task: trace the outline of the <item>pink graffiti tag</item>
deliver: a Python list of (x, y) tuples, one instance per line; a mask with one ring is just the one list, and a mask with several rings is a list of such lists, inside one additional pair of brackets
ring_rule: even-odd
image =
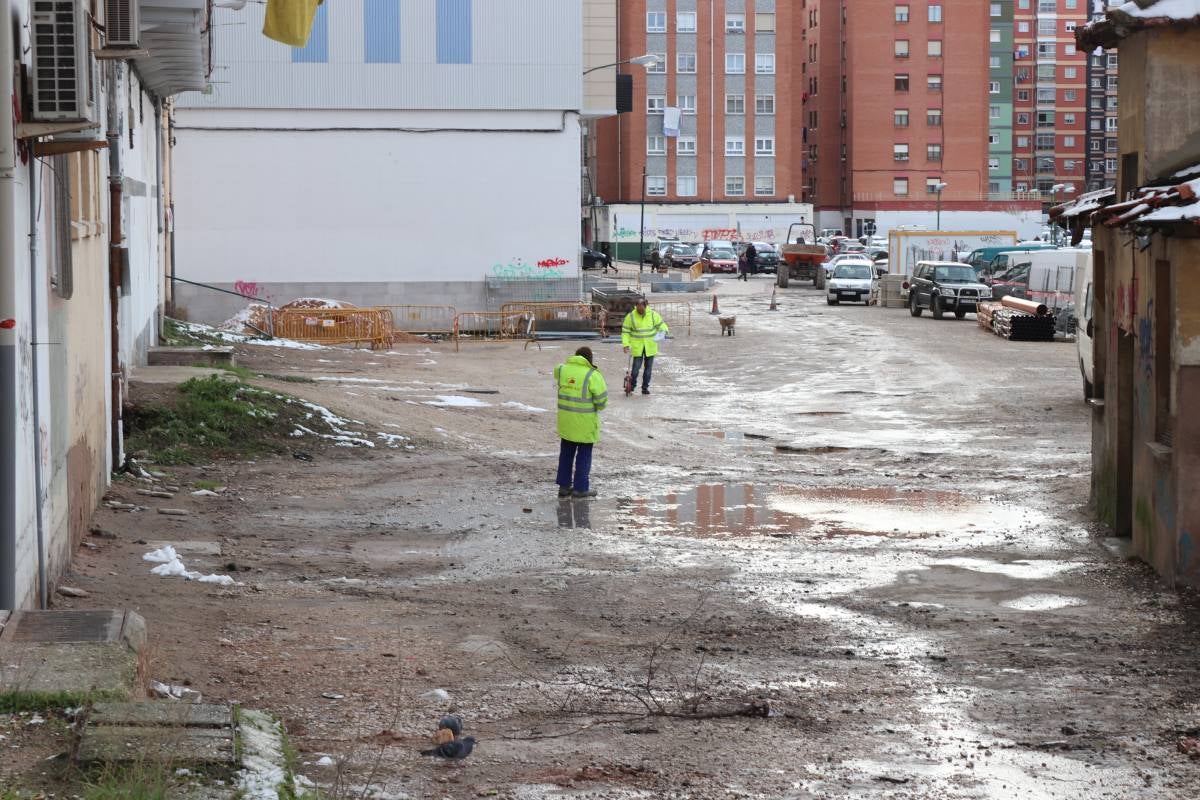
[(260, 289), (257, 283), (238, 280), (235, 282), (233, 287), (235, 292), (245, 297), (257, 299), (260, 295)]
[(707, 229), (703, 230), (702, 235), (704, 241), (723, 240), (735, 240), (739, 238), (737, 228), (732, 229)]
[(562, 266), (568, 264), (568, 260), (564, 258), (550, 258), (537, 261), (537, 267), (547, 269)]

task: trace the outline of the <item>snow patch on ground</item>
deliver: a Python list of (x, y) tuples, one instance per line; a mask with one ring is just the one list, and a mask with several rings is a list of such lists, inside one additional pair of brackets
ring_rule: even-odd
[(230, 344), (258, 345), (303, 350), (315, 350), (326, 349), (321, 346), (282, 338), (266, 338), (254, 337), (222, 330), (197, 323), (178, 322), (180, 329), (197, 336), (215, 338)]
[(505, 407), (511, 408), (532, 413), (545, 413), (547, 409), (528, 405), (514, 401), (507, 401), (502, 404)]
[(143, 555), (143, 561), (159, 564), (151, 570), (151, 574), (166, 577), (183, 577), (188, 580), (225, 586), (240, 585), (231, 577), (227, 575), (211, 574), (206, 575), (199, 572), (187, 570), (172, 544), (163, 547)]
[(242, 749), (242, 759), (243, 769), (238, 773), (236, 783), (241, 796), (245, 800), (277, 800), (281, 797), (295, 796), (295, 785), (287, 770), (283, 742), (283, 730), (282, 725), (263, 712), (239, 708), (238, 727)]
[(423, 401), (424, 405), (443, 407), (466, 408), (478, 408), (491, 407), (491, 404), (476, 398), (453, 395), (438, 395), (436, 400), (430, 401)]

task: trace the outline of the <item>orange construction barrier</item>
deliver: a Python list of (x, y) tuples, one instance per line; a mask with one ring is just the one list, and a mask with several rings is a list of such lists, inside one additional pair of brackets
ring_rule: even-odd
[(386, 308), (345, 308), (341, 309), (283, 309), (274, 311), (272, 315), (274, 336), (324, 345), (367, 344), (373, 349), (389, 349), (394, 341), (392, 313)]

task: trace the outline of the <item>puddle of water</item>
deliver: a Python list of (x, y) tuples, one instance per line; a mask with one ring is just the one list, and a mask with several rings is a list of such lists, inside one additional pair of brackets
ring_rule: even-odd
[(1051, 560), (1022, 560), (1006, 563), (984, 559), (961, 557), (930, 561), (928, 566), (950, 566), (980, 572), (999, 574), (1022, 580), (1045, 580), (1085, 566), (1083, 562)]
[(1005, 607), (1017, 610), (1034, 611), (1054, 610), (1085, 605), (1086, 601), (1080, 598), (1051, 594), (1038, 594), (1034, 593), (1001, 603)]
[[(750, 484), (706, 484), (652, 498), (637, 498), (619, 503), (619, 510), (633, 528), (676, 535), (705, 537), (805, 535), (921, 538), (945, 533), (967, 534), (988, 529), (1016, 527), (1028, 519), (1029, 511), (971, 498), (955, 492), (922, 490), (906, 491), (890, 487), (825, 489), (789, 487), (767, 487)], [(968, 565), (951, 560), (939, 563), (970, 568), (984, 566), (993, 562)]]

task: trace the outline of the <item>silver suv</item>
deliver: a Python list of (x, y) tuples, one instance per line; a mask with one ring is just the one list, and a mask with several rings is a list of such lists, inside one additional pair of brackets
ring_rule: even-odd
[(956, 318), (961, 319), (968, 313), (977, 313), (979, 301), (992, 299), (991, 288), (979, 282), (973, 268), (965, 264), (954, 262), (920, 261), (915, 267), (909, 288), (909, 309), (913, 317), (921, 316), (923, 309), (929, 307), (934, 318), (940, 320), (946, 311), (953, 311)]

